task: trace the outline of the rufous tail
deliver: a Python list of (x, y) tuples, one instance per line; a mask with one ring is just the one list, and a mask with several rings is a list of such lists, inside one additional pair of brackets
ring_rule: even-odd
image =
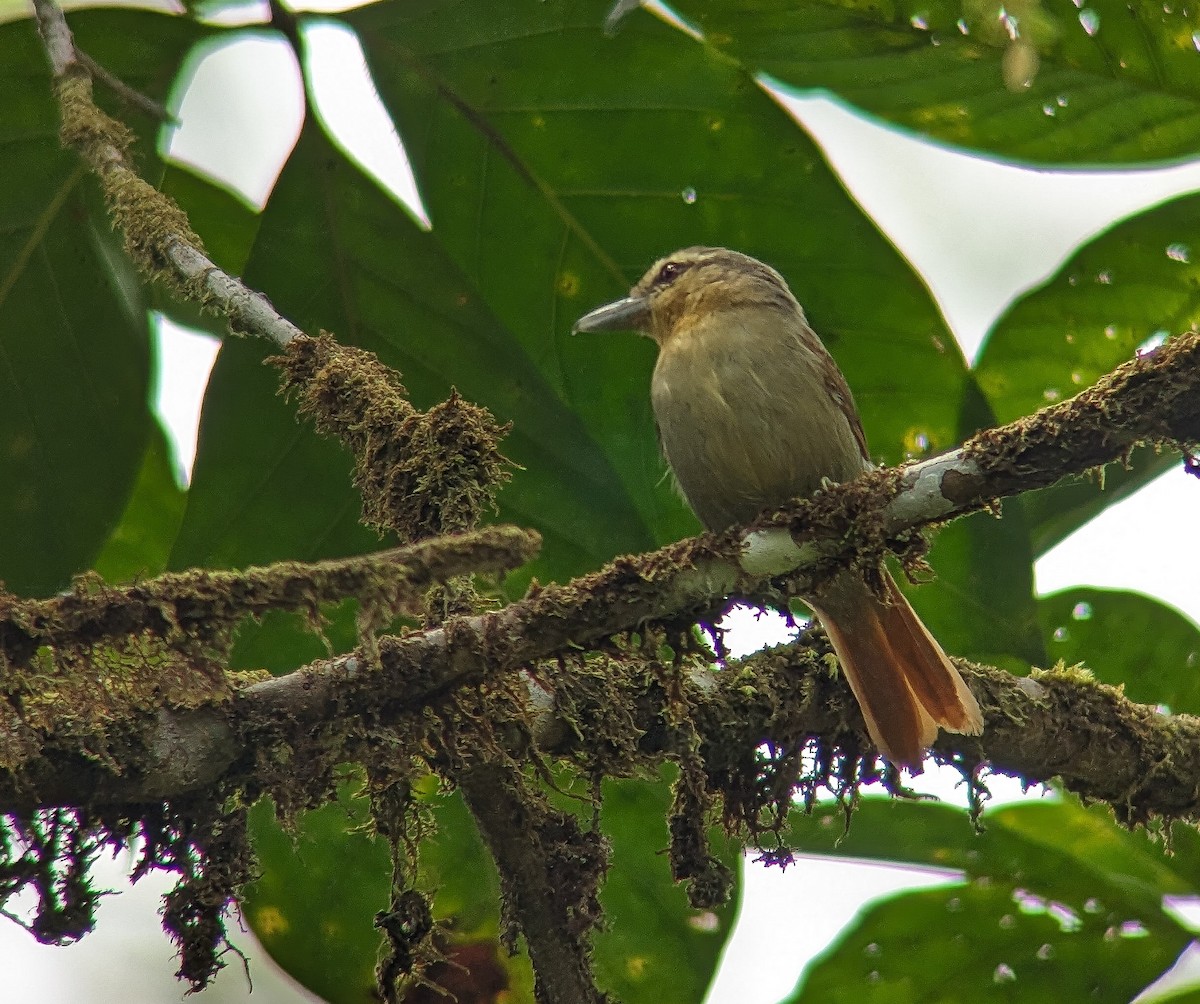
[(960, 675), (885, 570), (884, 589), (886, 600), (879, 599), (861, 579), (847, 572), (839, 575), (813, 605), (830, 639), (841, 666), (863, 712), (870, 736), (884, 755), (897, 764), (919, 771), (926, 751), (936, 737), (939, 727), (951, 732), (975, 735), (983, 731), (983, 719), (977, 702)]

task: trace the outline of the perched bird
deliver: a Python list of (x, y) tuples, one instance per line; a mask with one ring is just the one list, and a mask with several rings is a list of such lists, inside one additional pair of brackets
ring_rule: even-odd
[[(781, 274), (750, 256), (721, 248), (691, 247), (657, 261), (632, 289), (629, 297), (591, 311), (575, 324), (574, 332), (636, 330), (654, 339), (659, 350), (650, 391), (663, 453), (689, 506), (709, 529), (720, 531), (795, 497), (812, 495), (824, 482), (850, 480), (872, 467), (860, 418), (844, 376), (813, 330)], [(960, 676), (885, 569), (882, 599), (861, 578), (848, 570), (837, 574), (809, 603), (821, 621), (865, 717), (871, 739), (891, 761), (917, 769), (939, 729), (977, 735), (984, 727), (978, 704)]]

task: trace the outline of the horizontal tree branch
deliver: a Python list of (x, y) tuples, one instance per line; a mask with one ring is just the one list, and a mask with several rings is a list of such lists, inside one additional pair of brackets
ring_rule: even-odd
[[(621, 558), (600, 572), (562, 586), (550, 586), (499, 611), (453, 620), (434, 631), (378, 640), (377, 667), (358, 654), (328, 660), (242, 690), (229, 704), (186, 713), (165, 709), (139, 732), (144, 750), (129, 746), (130, 761), (102, 768), (79, 752), (51, 749), (0, 780), (0, 804), (14, 806), (154, 799), (205, 784), (230, 768), (255, 742), (283, 740), (333, 718), (400, 714), (446, 695), (454, 687), (494, 677), (654, 621), (695, 617), (730, 594), (752, 594), (769, 587), (803, 595), (818, 588), (831, 563), (876, 563), (887, 550), (900, 550), (921, 529), (1121, 459), (1139, 442), (1180, 446), (1200, 441), (1200, 341), (1189, 332), (1126, 364), (1075, 398), (1000, 429), (984, 431), (950, 454), (898, 469), (877, 471), (764, 517), (745, 532), (701, 536), (644, 556)], [(64, 108), (63, 138), (81, 152), (101, 179), (133, 256), (152, 274), (165, 257), (178, 285), (225, 312), (235, 327), (287, 344), (299, 332), (261, 296), (222, 272), (205, 257), (176, 207), (136, 176), (125, 161), (126, 132), (95, 107), (62, 13), (51, 0), (33, 0)], [(1162, 769), (1155, 757), (1175, 741), (1193, 751), (1172, 748), (1173, 763), (1190, 763), (1198, 743), (1191, 719), (1162, 717), (1127, 702), (1113, 704), (1115, 720), (1135, 742), (1126, 748), (1137, 777), (1114, 780), (1112, 734), (1098, 739), (1078, 713), (1045, 697), (1084, 686), (1077, 678), (1063, 678), (1034, 696), (1010, 676), (975, 676), (989, 726), (982, 739), (950, 740), (1034, 780), (1066, 773), (1115, 801), (1141, 789), (1132, 781)], [(137, 229), (136, 216), (148, 210), (180, 225), (150, 247)], [(1030, 741), (1028, 729), (1006, 732), (1013, 708), (1025, 715), (1041, 709), (1042, 735), (1055, 738), (1050, 748)], [(1194, 790), (1181, 784), (1183, 803), (1182, 814), (1194, 814)], [(1174, 811), (1171, 805), (1146, 798), (1154, 811)], [(807, 723), (820, 732), (819, 716)]]
[[(947, 455), (896, 469), (872, 471), (850, 483), (830, 486), (813, 500), (794, 502), (742, 529), (685, 540), (649, 554), (619, 558), (601, 571), (564, 585), (549, 585), (500, 610), (451, 620), (434, 630), (378, 639), (376, 666), (357, 653), (316, 663), (285, 676), (257, 683), (238, 693), (230, 707), (201, 712), (163, 712), (163, 718), (142, 734), (151, 769), (143, 752), (102, 783), (92, 776), (82, 786), (70, 774), (79, 764), (71, 759), (25, 764), (26, 783), (10, 776), (0, 781), (0, 805), (67, 804), (102, 796), (123, 802), (157, 798), (216, 779), (247, 749), (305, 734), (332, 718), (386, 720), (443, 697), (455, 687), (491, 679), (648, 623), (698, 616), (729, 595), (753, 595), (773, 586), (801, 595), (816, 589), (829, 562), (876, 562), (907, 533), (992, 505), (1004, 498), (1120, 459), (1137, 443), (1183, 444), (1200, 438), (1200, 336), (1186, 332), (1149, 354), (1131, 360), (1078, 397), (1003, 427), (985, 431)], [(1063, 766), (1049, 749), (1043, 762), (1020, 761), (1020, 769), (1033, 779), (1049, 778)], [(176, 771), (177, 751), (182, 741), (192, 743), (199, 770)], [(1007, 755), (990, 728), (976, 747), (982, 757)], [(1089, 726), (1065, 717), (1053, 725), (1058, 737)], [(213, 710), (225, 718), (224, 726), (214, 725)]]
[(502, 573), (518, 567), (535, 557), (541, 542), (538, 533), (511, 526), (495, 526), (468, 533), (450, 534), (372, 554), (307, 563), (291, 561), (237, 571), (198, 569), (166, 574), (132, 585), (112, 586), (95, 576), (81, 576), (70, 591), (49, 599), (25, 599), (0, 591), (0, 665), (10, 669), (25, 666), (41, 646), (81, 647), (146, 631), (165, 638), (178, 634), (189, 638), (202, 631), (211, 634), (248, 616), (260, 616), (272, 610), (300, 610), (317, 614), (321, 604), (368, 596), (395, 612), (415, 610), (429, 586), (472, 572)]

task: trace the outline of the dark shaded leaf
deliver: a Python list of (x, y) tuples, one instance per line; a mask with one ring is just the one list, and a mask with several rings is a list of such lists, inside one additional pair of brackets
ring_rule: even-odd
[[(332, 1004), (375, 1001), (375, 965), (382, 936), (372, 925), (375, 913), (388, 907), (390, 891), (390, 853), (384, 841), (367, 834), (368, 802), (343, 785), (338, 802), (302, 815), (295, 840), (280, 828), (267, 801), (255, 806), (251, 813), (252, 833), (263, 876), (243, 896), (243, 915), (272, 958), (302, 984)], [(439, 795), (431, 778), (431, 791), (419, 797), (433, 833), (422, 842), (418, 888), (434, 892), (433, 917), (452, 922), (447, 934), (454, 943), (495, 939), (498, 935), (499, 899), (495, 870), (458, 795)], [(513, 1000), (531, 1000), (531, 970), (524, 954), (511, 958), (503, 955), (511, 990), (526, 992)]]
[[(451, 20), (435, 4), (385, 3), (346, 15), (362, 38), (376, 81), (404, 139), (438, 239), (555, 394), (573, 409), (615, 472), (620, 490), (656, 543), (694, 528), (665, 483), (656, 453), (647, 391), (652, 352), (632, 336), (570, 337), (569, 324), (586, 310), (623, 292), (656, 257), (678, 247), (701, 243), (733, 246), (779, 266), (850, 378), (875, 454), (894, 462), (922, 441), (937, 449), (954, 443), (966, 369), (925, 288), (840, 186), (815, 146), (749, 77), (650, 16), (631, 16), (616, 39), (600, 34), (607, 3), (596, 1), (503, 10), (481, 2), (460, 4)], [(670, 158), (645, 156), (648, 150), (671, 150)]]
[(139, 475), (123, 515), (94, 562), (93, 568), (109, 582), (116, 583), (153, 576), (163, 572), (186, 506), (186, 491), (177, 481), (171, 447), (161, 426), (155, 421)]
[(278, 826), (271, 803), (265, 798), (251, 809), (250, 828), (261, 876), (244, 890), (241, 899), (243, 918), (267, 951), (297, 981), (332, 1004), (365, 1004), (376, 1001), (374, 971), (380, 936), (373, 926), (374, 914), (388, 905), (390, 882), (390, 856), (386, 843), (368, 836), (361, 826), (368, 821), (365, 800), (350, 797), (345, 791), (339, 801), (302, 815), (295, 838)]
[[(0, 157), (6, 168), (0, 197), (0, 401), (0, 453), (6, 470), (0, 491), (0, 524), (5, 528), (0, 553), (0, 575), (10, 590), (45, 595), (63, 586), (71, 574), (89, 567), (126, 507), (153, 424), (147, 400), (151, 359), (148, 323), (139, 283), (117, 245), (93, 184), (75, 155), (61, 149), (48, 65), (32, 20), (0, 25), (0, 92)], [(186, 50), (207, 31), (184, 20), (145, 12), (107, 11), (71, 15), (78, 44), (135, 88), (161, 99)], [(158, 125), (131, 111), (123, 118), (140, 133), (140, 161), (152, 177), (158, 170), (152, 148)], [(112, 95), (98, 93), (101, 103), (112, 109)]]
[[(719, 910), (700, 912), (690, 907), (684, 888), (673, 881), (666, 848), (669, 841), (665, 820), (671, 805), (670, 785), (665, 782), (628, 781), (606, 782), (601, 826), (612, 843), (612, 863), (600, 898), (611, 924), (596, 936), (595, 960), (600, 984), (618, 999), (629, 1002), (652, 1001), (664, 1004), (688, 1004), (703, 999), (736, 916), (737, 897)], [(736, 876), (739, 865), (737, 849), (714, 834), (720, 859)]]
[(1130, 700), (1154, 705), (1163, 704), (1176, 713), (1200, 714), (1200, 627), (1177, 610), (1153, 598), (1132, 592), (1081, 587), (1075, 587), (1044, 597), (1039, 604), (1039, 617), (1051, 659), (1070, 665), (1082, 663), (1103, 682), (1123, 686)]

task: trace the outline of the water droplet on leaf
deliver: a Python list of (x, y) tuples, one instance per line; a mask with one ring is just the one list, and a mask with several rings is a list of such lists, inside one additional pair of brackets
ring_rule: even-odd
[(1075, 604), (1072, 610), (1072, 619), (1084, 621), (1091, 619), (1093, 615), (1093, 609), (1090, 603), (1082, 601)]

